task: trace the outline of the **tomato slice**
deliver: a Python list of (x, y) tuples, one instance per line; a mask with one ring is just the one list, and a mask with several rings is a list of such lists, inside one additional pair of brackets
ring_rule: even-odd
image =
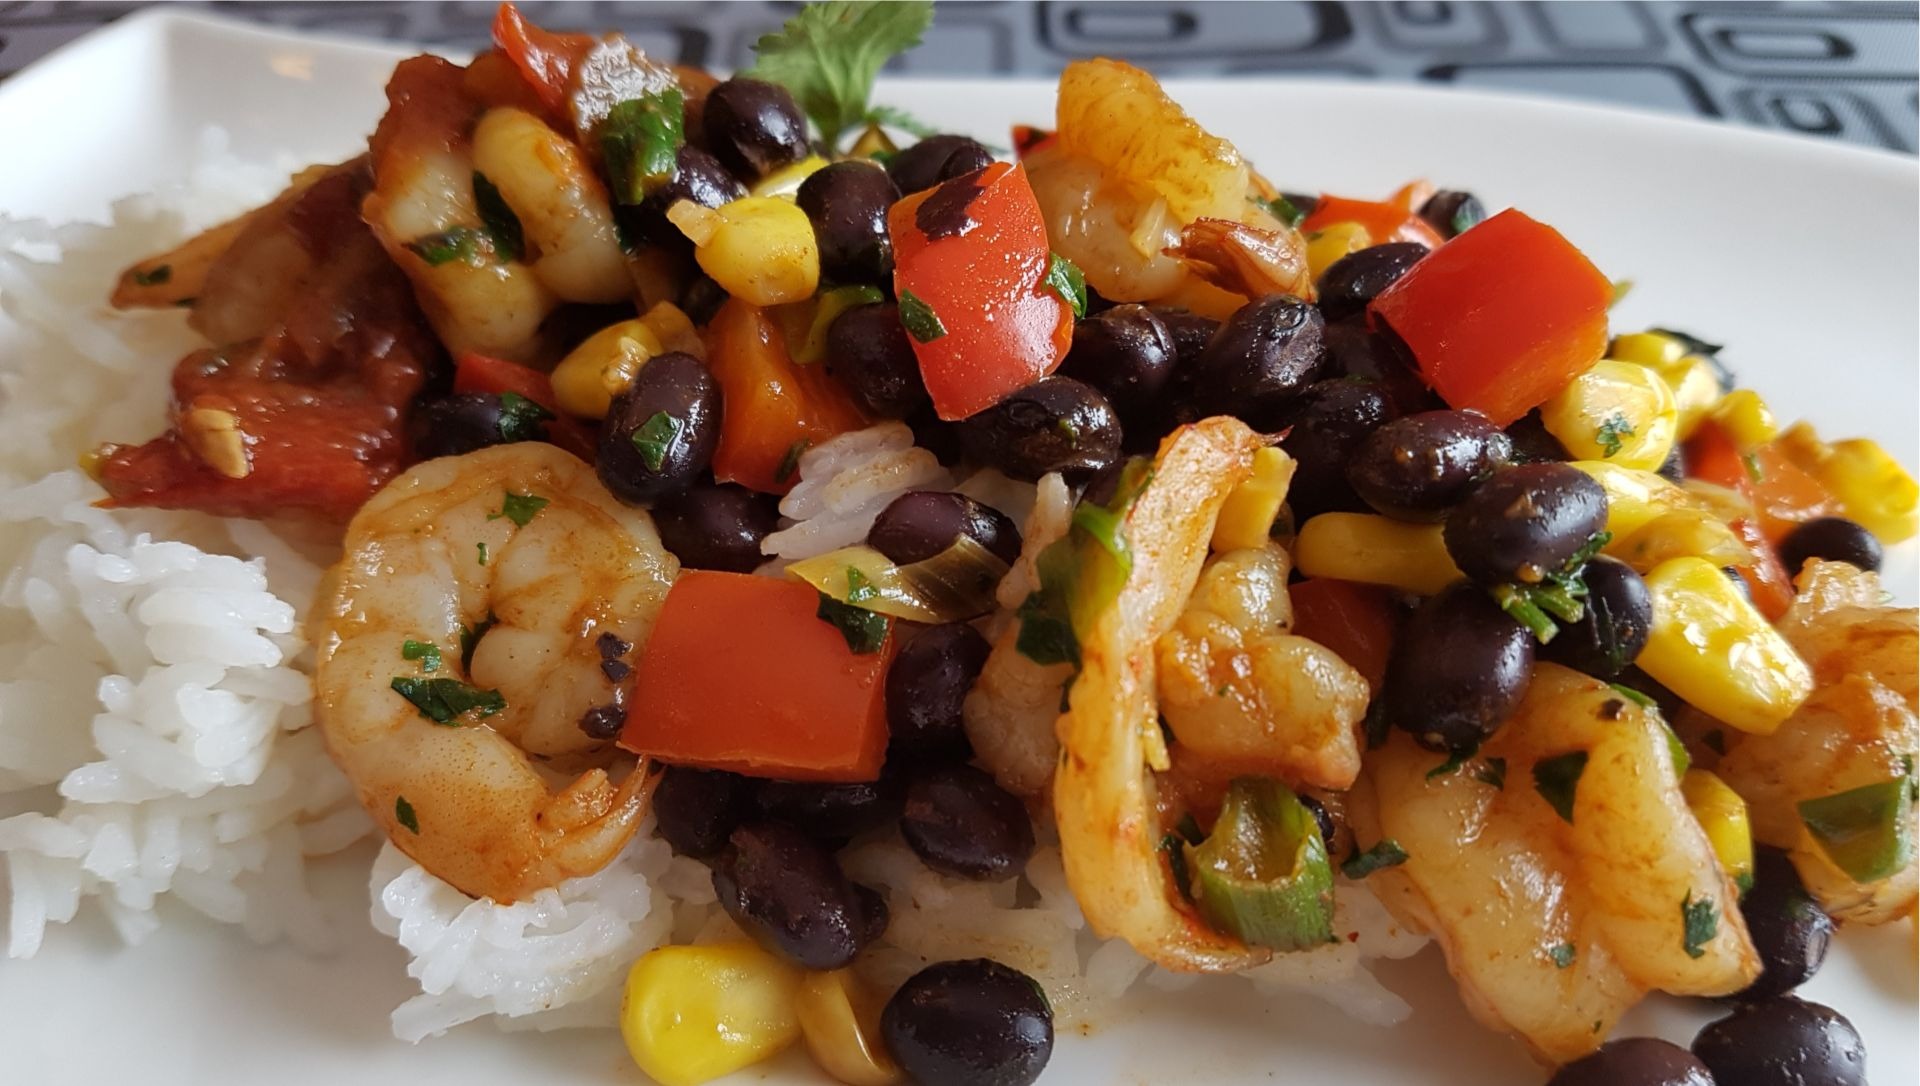
[(1068, 303), (1046, 283), (1051, 257), (1044, 221), (1022, 166), (1000, 162), (895, 203), (888, 215), (895, 254), (895, 287), (923, 377), (937, 414), (946, 421), (964, 418), (988, 407), (1053, 371), (1062, 360), (1072, 339), (1073, 312)]

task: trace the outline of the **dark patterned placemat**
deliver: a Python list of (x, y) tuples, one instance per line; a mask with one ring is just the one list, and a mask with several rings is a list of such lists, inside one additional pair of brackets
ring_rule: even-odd
[[(1073, 58), (1101, 54), (1121, 56), (1165, 75), (1293, 74), (1464, 85), (1578, 98), (1674, 112), (1913, 152), (1920, 112), (1915, 72), (1920, 6), (1914, 3), (1548, 2), (1253, 0), (1246, 2), (1092, 2), (1005, 0), (940, 4), (925, 46), (894, 66), (896, 72), (945, 75), (1051, 75)], [(646, 3), (528, 2), (521, 7), (546, 26), (626, 30), (652, 52), (684, 62), (727, 67), (747, 62), (752, 42), (792, 13), (792, 3)], [(492, 3), (213, 3), (185, 4), (260, 23), (381, 39), (477, 48), (485, 44)], [(0, 77), (141, 4), (0, 1)]]

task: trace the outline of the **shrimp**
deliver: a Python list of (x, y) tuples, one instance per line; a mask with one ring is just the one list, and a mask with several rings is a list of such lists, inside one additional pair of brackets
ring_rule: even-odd
[[(1739, 892), (1685, 803), (1667, 732), (1656, 713), (1623, 699), (1605, 683), (1551, 664), (1540, 664), (1518, 709), (1476, 756), (1455, 770), (1435, 773), (1445, 760), (1398, 732), (1370, 756), (1349, 805), (1357, 838), (1368, 845), (1391, 838), (1408, 853), (1406, 863), (1370, 875), (1369, 884), (1401, 921), (1434, 933), (1471, 1011), (1490, 1027), (1516, 1032), (1538, 1057), (1557, 1064), (1597, 1048), (1622, 1014), (1650, 989), (1707, 997), (1737, 992), (1757, 976), (1761, 967), (1738, 908)], [(1583, 766), (1559, 759), (1584, 753)], [(1555, 795), (1565, 806), (1565, 818), (1552, 804)]]
[[(615, 752), (580, 726), (587, 711), (609, 705), (617, 722), (627, 653), (644, 643), (677, 569), (645, 513), (615, 502), (584, 463), (550, 445), (530, 441), (422, 463), (393, 481), (366, 504), (348, 527), (344, 556), (328, 575), (315, 620), (317, 720), (331, 755), (351, 779), (363, 805), (397, 846), (431, 872), (472, 896), (512, 903), (567, 878), (596, 872), (626, 845), (647, 807), (644, 765), (614, 786), (605, 769)], [(399, 690), (403, 679), (437, 682), (450, 703), (424, 704)], [(542, 768), (579, 773), (558, 792), (551, 790)]]
[(1157, 645), (1159, 708), (1180, 745), (1210, 759), (1230, 761), (1297, 784), (1340, 791), (1350, 786), (1361, 768), (1359, 726), (1370, 698), (1366, 679), (1337, 655), (1314, 642), (1285, 632), (1292, 620), (1286, 589), (1288, 563), (1285, 551), (1274, 543), (1262, 548), (1230, 551), (1210, 560), (1187, 607)]
[(564, 301), (601, 304), (625, 301), (635, 292), (606, 193), (580, 149), (533, 114), (515, 107), (489, 109), (476, 126), (472, 138), (474, 165), (495, 187), (522, 224), (532, 269), (543, 285)]
[[(209, 277), (245, 239), (284, 237), (282, 227), (292, 207), (309, 187), (332, 171), (365, 166), (358, 160), (343, 167), (312, 166), (291, 177), (288, 187), (267, 204), (202, 231), (168, 251), (139, 261), (121, 273), (109, 301), (116, 308), (160, 308), (190, 305), (195, 309), (189, 324), (218, 344), (259, 336), (267, 320), (256, 320), (254, 329), (235, 334), (226, 328), (210, 329), (203, 325)], [(246, 275), (230, 274), (225, 278), (232, 287), (270, 292), (294, 289), (311, 264), (297, 248), (274, 246), (277, 251), (265, 267), (251, 267)], [(283, 311), (286, 306), (269, 304), (249, 308), (270, 315)]]
[(420, 56), (400, 62), (387, 87), (389, 106), (371, 141), (374, 187), (362, 204), (362, 215), (391, 257), (406, 273), (430, 322), (453, 354), (474, 352), (522, 362), (536, 353), (540, 324), (558, 303), (556, 297), (531, 267), (499, 253), (484, 223), (474, 193), (475, 164), (467, 131), (475, 105), (463, 92), (463, 70), (438, 57)]
[(1081, 639), (1082, 671), (1070, 690), (1068, 710), (1056, 722), (1062, 753), (1054, 778), (1053, 799), (1067, 881), (1094, 931), (1103, 937), (1122, 937), (1143, 955), (1170, 969), (1222, 973), (1261, 964), (1271, 954), (1211, 930), (1181, 901), (1162, 853), (1150, 761), (1165, 759), (1156, 715), (1154, 643), (1174, 625), (1199, 576), (1219, 510), (1235, 485), (1249, 476), (1260, 437), (1235, 418), (1219, 417), (1181, 428), (1163, 441), (1151, 481), (1126, 513), (1124, 529), (1132, 566), (1114, 601), (1100, 613)]
[[(1920, 743), (1916, 709), (1920, 694), (1915, 662), (1920, 656), (1920, 618), (1914, 609), (1895, 609), (1882, 605), (1878, 577), (1845, 564), (1815, 560), (1800, 575), (1796, 600), (1779, 628), (1815, 673), (1815, 693), (1774, 733), (1763, 737), (1727, 731), (1729, 750), (1715, 769), (1747, 802), (1756, 839), (1789, 850), (1798, 872), (1824, 908), (1838, 918), (1871, 924), (1885, 923), (1910, 911), (1920, 890), (1920, 871), (1911, 855), (1902, 868), (1870, 884), (1857, 883), (1832, 862), (1798, 816), (1800, 802), (1906, 776)], [(1914, 807), (1908, 804), (1903, 817), (1915, 819)]]

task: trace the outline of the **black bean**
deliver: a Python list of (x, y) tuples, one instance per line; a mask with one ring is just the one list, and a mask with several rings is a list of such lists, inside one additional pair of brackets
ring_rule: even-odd
[(890, 733), (889, 762), (928, 763), (965, 760), (972, 752), (963, 724), (962, 707), (990, 652), (989, 642), (976, 630), (966, 623), (950, 623), (922, 629), (900, 650), (889, 666), (884, 695)]
[(1294, 476), (1288, 490), (1288, 502), (1299, 521), (1326, 511), (1357, 511), (1363, 506), (1347, 478), (1347, 465), (1370, 435), (1394, 416), (1394, 406), (1382, 387), (1373, 382), (1339, 378), (1319, 381), (1309, 386), (1290, 406), (1282, 422), (1288, 433), (1281, 445), (1296, 461)]
[(681, 494), (658, 503), (651, 512), (663, 544), (687, 568), (749, 573), (767, 560), (760, 550), (761, 541), (777, 527), (779, 515), (775, 499), (733, 484), (698, 483)]
[(1371, 381), (1381, 386), (1394, 404), (1396, 414), (1403, 415), (1441, 408), (1446, 405), (1420, 380), (1410, 354), (1389, 328), (1370, 329), (1363, 314), (1328, 323), (1324, 333), (1326, 360), (1323, 374), (1324, 378), (1345, 377)]
[(890, 302), (854, 307), (840, 314), (829, 328), (826, 355), (828, 372), (836, 376), (870, 413), (887, 418), (906, 418), (928, 400), (912, 344), (900, 320), (898, 306)]
[(802, 831), (775, 821), (742, 825), (730, 835), (730, 846), (713, 865), (713, 884), (718, 900), (744, 932), (765, 948), (812, 970), (831, 970), (849, 964), (865, 944), (872, 925), (869, 906), (842, 873), (832, 854)]
[(1884, 556), (1881, 544), (1873, 534), (1857, 522), (1843, 517), (1822, 517), (1802, 524), (1792, 530), (1780, 543), (1779, 558), (1790, 576), (1797, 576), (1809, 559), (1845, 562), (1865, 571), (1877, 572), (1881, 569)]
[[(590, 738), (598, 740), (609, 740), (618, 736), (623, 728), (626, 714), (623, 707), (617, 702), (592, 707), (584, 712), (578, 723), (580, 730)], [(630, 671), (630, 666), (621, 661), (607, 661), (602, 664), (603, 670), (611, 664)], [(609, 674), (611, 681), (618, 682), (625, 677), (626, 672), (622, 672), (619, 678), (614, 678)]]
[(1652, 601), (1644, 579), (1627, 564), (1606, 556), (1596, 556), (1586, 563), (1582, 578), (1588, 590), (1582, 619), (1574, 623), (1561, 622), (1559, 633), (1539, 651), (1544, 658), (1604, 679), (1617, 679), (1637, 657), (1649, 638), (1652, 621)]
[(831, 164), (809, 175), (798, 189), (795, 201), (813, 225), (823, 277), (839, 283), (879, 283), (891, 280), (893, 257), (886, 213), (901, 194), (883, 168), (866, 160), (847, 160)]
[(1637, 1037), (1609, 1041), (1594, 1052), (1558, 1069), (1547, 1086), (1717, 1086), (1708, 1068), (1684, 1048), (1657, 1038)]
[(1154, 306), (1149, 309), (1168, 331), (1175, 348), (1176, 368), (1189, 368), (1195, 365), (1208, 344), (1219, 329), (1220, 321), (1187, 310), (1172, 307)]
[[(416, 412), (413, 423), (415, 452), (423, 459), (462, 455), (479, 449), (522, 439), (510, 437), (509, 432), (515, 430), (512, 418), (504, 415), (501, 397), (495, 393), (457, 393), (428, 403)], [(544, 435), (545, 427), (532, 421), (530, 437)]]
[(1728, 1086), (1866, 1086), (1865, 1050), (1859, 1034), (1848, 1020), (1830, 1008), (1788, 996), (1781, 996), (1741, 1007), (1728, 1017), (1707, 1025), (1696, 1037), (1691, 1048), (1719, 1082)]
[(1140, 426), (1131, 427), (1126, 435), (1131, 451), (1150, 452), (1157, 447), (1159, 439), (1179, 425), (1190, 423), (1204, 417), (1204, 412), (1194, 403), (1193, 376), (1198, 369), (1199, 359), (1220, 327), (1220, 321), (1175, 307), (1155, 306), (1149, 308), (1168, 330), (1175, 349), (1174, 370), (1162, 393), (1159, 409)]
[(1608, 505), (1605, 491), (1590, 476), (1567, 464), (1540, 463), (1503, 468), (1473, 490), (1449, 513), (1444, 530), (1445, 546), (1458, 567), (1470, 577), (1490, 585), (1506, 582), (1535, 583), (1560, 568), (1605, 527)]
[(719, 852), (726, 844), (729, 836), (752, 809), (755, 786), (753, 781), (731, 772), (669, 765), (663, 772), (651, 799), (658, 834), (680, 855), (707, 857)]
[(919, 405), (905, 417), (905, 422), (913, 432), (916, 445), (933, 453), (943, 466), (952, 467), (960, 462), (965, 454), (957, 425), (939, 418), (928, 400), (923, 399)]
[(1016, 525), (1004, 513), (955, 492), (912, 491), (898, 497), (877, 515), (867, 537), (867, 543), (896, 564), (904, 565), (926, 560), (951, 548), (964, 534), (1011, 566), (1019, 557), (1022, 542)]
[(1452, 239), (1487, 218), (1485, 208), (1471, 192), (1453, 190), (1443, 190), (1435, 193), (1421, 208), (1419, 214), (1445, 238)]
[(1423, 602), (1393, 644), (1384, 686), (1388, 718), (1429, 749), (1461, 753), (1475, 748), (1503, 724), (1525, 694), (1535, 657), (1535, 641), (1531, 634), (1503, 611), (1482, 588), (1461, 581)]
[(1573, 459), (1567, 449), (1545, 427), (1539, 413), (1536, 409), (1513, 423), (1506, 430), (1514, 449), (1514, 460), (1519, 463), (1560, 462)]
[(976, 140), (960, 135), (943, 134), (928, 137), (896, 153), (887, 163), (887, 171), (901, 194), (910, 194), (934, 187), (944, 181), (981, 169), (995, 161), (990, 152)]
[(1438, 520), (1482, 482), (1512, 460), (1512, 446), (1508, 436), (1483, 416), (1470, 412), (1445, 410), (1424, 412), (1392, 421), (1374, 432), (1355, 450), (1345, 475), (1362, 498), (1377, 511), (1399, 519), (1419, 521)]
[(1676, 442), (1670, 450), (1668, 455), (1656, 471), (1658, 475), (1678, 484), (1685, 481), (1685, 463), (1681, 444)]
[(789, 92), (778, 84), (737, 76), (715, 85), (705, 100), (702, 127), (706, 146), (721, 163), (741, 179), (755, 180), (776, 169), (805, 157), (810, 151), (805, 120)]
[(1050, 472), (1060, 471), (1072, 482), (1083, 481), (1120, 459), (1123, 429), (1111, 405), (1096, 389), (1070, 378), (1053, 375), (1010, 395), (1003, 401), (960, 422), (957, 429), (968, 458), (1022, 480), (1033, 481)]
[(1324, 361), (1324, 319), (1315, 307), (1289, 295), (1271, 295), (1252, 301), (1235, 312), (1221, 326), (1200, 357), (1190, 387), (1195, 406), (1205, 414), (1235, 414), (1260, 429), (1271, 429), (1288, 402), (1316, 378)]
[(1834, 929), (1833, 921), (1806, 889), (1787, 851), (1756, 843), (1752, 887), (1740, 900), (1740, 910), (1763, 967), (1762, 975), (1735, 997), (1746, 1002), (1788, 993), (1813, 977), (1825, 960)]
[(649, 504), (686, 491), (707, 468), (719, 439), (722, 399), (721, 389), (703, 361), (683, 352), (669, 352), (648, 360), (631, 386), (614, 397), (601, 431), (596, 458), (597, 475), (617, 499), (630, 504)]
[(1166, 324), (1147, 307), (1136, 304), (1122, 304), (1076, 324), (1071, 348), (1059, 372), (1088, 384), (1106, 396), (1128, 428), (1161, 408), (1159, 397), (1173, 373), (1178, 357), (1176, 342)]
[(747, 194), (745, 186), (712, 155), (696, 146), (685, 144), (676, 153), (674, 176), (667, 184), (652, 192), (639, 205), (617, 205), (614, 210), (617, 221), (629, 240), (662, 246), (690, 260), (694, 250), (692, 242), (665, 217), (667, 209), (683, 199), (705, 207), (715, 208)]
[(1349, 254), (1337, 260), (1323, 272), (1318, 284), (1318, 305), (1329, 322), (1362, 312), (1373, 299), (1396, 281), (1430, 251), (1426, 246), (1417, 242), (1392, 242), (1373, 246)]
[(1037, 1080), (1050, 1058), (1054, 1036), (1051, 1005), (1037, 983), (1022, 972), (985, 958), (937, 963), (910, 977), (887, 1002), (880, 1021), (886, 1047), (914, 1082), (924, 1086), (1027, 1086)]
[(1721, 572), (1735, 587), (1741, 597), (1751, 604), (1754, 600), (1752, 587), (1746, 575), (1736, 566), (1728, 565), (1721, 568)]
[(943, 873), (976, 880), (1004, 879), (1021, 873), (1034, 848), (1032, 822), (1022, 801), (999, 786), (990, 775), (969, 765), (954, 765), (927, 772), (910, 783), (900, 826), (905, 841), (928, 866)]
[(884, 775), (877, 781), (834, 783), (770, 780), (761, 782), (755, 799), (762, 817), (796, 827), (821, 842), (841, 841), (890, 823), (899, 817), (905, 792), (899, 777)]

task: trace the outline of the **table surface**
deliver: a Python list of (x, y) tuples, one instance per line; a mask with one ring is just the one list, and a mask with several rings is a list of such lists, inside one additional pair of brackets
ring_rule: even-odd
[[(1920, 3), (1573, 2), (1518, 2), (1281, 0), (1096, 2), (943, 2), (922, 48), (896, 62), (891, 72), (928, 75), (1047, 75), (1077, 57), (1121, 56), (1165, 76), (1303, 76), (1458, 85), (1568, 97), (1673, 112), (1912, 153), (1920, 114), (1916, 69)], [(726, 69), (747, 64), (752, 42), (791, 15), (792, 3), (698, 3), (526, 2), (519, 6), (545, 26), (624, 30), (654, 55)], [(493, 3), (308, 2), (188, 3), (227, 16), (291, 29), (473, 49), (486, 44)], [(0, 79), (71, 39), (142, 6), (136, 3), (0, 2)]]

